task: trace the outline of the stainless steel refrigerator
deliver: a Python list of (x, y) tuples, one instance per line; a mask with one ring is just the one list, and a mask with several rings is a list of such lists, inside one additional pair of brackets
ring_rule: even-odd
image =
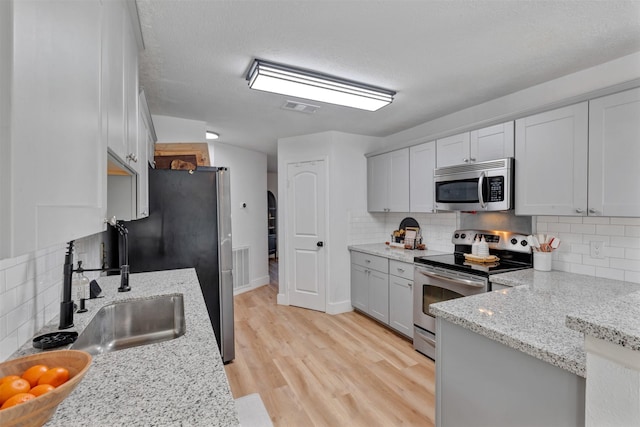
[(134, 273), (193, 267), (197, 274), (219, 348), (225, 363), (235, 358), (232, 268), (232, 247), (229, 169), (221, 167), (199, 167), (194, 171), (149, 169), (149, 217), (127, 222), (130, 272)]

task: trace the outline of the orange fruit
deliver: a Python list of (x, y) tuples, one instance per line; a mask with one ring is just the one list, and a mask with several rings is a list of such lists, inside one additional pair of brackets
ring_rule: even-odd
[(0, 379), (0, 385), (6, 382), (15, 380), (16, 379), (20, 379), (21, 377), (17, 375), (9, 375), (1, 378)]
[(55, 387), (57, 387), (66, 382), (69, 378), (69, 372), (67, 369), (60, 367), (56, 367), (50, 369), (40, 376), (38, 381), (38, 385), (45, 384), (49, 384)]
[(38, 383), (39, 378), (50, 369), (46, 365), (38, 364), (40, 365), (35, 365), (29, 368), (22, 373), (22, 378), (29, 382), (31, 387), (35, 387)]
[(17, 394), (21, 393), (25, 393), (29, 391), (31, 387), (28, 381), (20, 378), (8, 381), (0, 385), (0, 404), (4, 404), (7, 400)]
[(42, 384), (34, 387), (30, 390), (29, 391), (30, 394), (32, 394), (37, 397), (55, 389), (55, 387), (49, 384)]
[(13, 406), (19, 404), (23, 403), (36, 397), (32, 394), (28, 393), (18, 393), (10, 398), (5, 402), (4, 402), (0, 408), (1, 409), (5, 409)]

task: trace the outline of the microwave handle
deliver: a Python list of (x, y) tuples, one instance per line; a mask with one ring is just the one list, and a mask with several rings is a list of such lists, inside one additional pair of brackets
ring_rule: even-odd
[(478, 183), (478, 198), (481, 208), (485, 208), (487, 204), (485, 202), (483, 198), (483, 192), (484, 180), (486, 176), (486, 172), (482, 171), (479, 178)]

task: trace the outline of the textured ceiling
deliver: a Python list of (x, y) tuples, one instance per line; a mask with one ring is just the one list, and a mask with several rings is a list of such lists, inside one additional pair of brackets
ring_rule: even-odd
[[(458, 110), (635, 52), (640, 51), (640, 1), (479, 1), (331, 1), (323, 0), (293, 1), (137, 0), (145, 47), (141, 57), (140, 79), (147, 95), (151, 113), (205, 121), (210, 129), (221, 134), (221, 142), (269, 153), (269, 170), (275, 170), (276, 143), (278, 138), (332, 130), (374, 136), (386, 136)], [(244, 76), (254, 57), (314, 70), (398, 91), (394, 103), (374, 113), (314, 102), (322, 107), (314, 115), (280, 109), (285, 101), (292, 98), (248, 89)]]

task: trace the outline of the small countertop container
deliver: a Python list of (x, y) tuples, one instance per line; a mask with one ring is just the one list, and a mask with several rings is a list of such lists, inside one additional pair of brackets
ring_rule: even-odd
[(428, 249), (424, 250), (414, 250), (390, 247), (390, 246), (383, 243), (376, 243), (374, 244), (351, 245), (347, 247), (351, 251), (356, 251), (384, 257), (391, 259), (409, 263), (414, 263), (414, 257), (445, 254), (447, 252), (436, 251)]
[[(183, 293), (186, 325), (186, 333), (176, 339), (107, 353), (94, 356), (92, 365), (81, 383), (59, 406), (53, 417), (45, 426), (81, 426), (92, 425), (163, 426), (183, 425), (234, 426), (239, 425), (237, 412), (197, 277), (194, 269), (184, 269), (130, 275), (131, 292), (117, 292), (121, 276), (101, 277), (98, 281), (106, 298), (87, 300), (88, 313), (74, 315), (74, 330), (81, 333), (100, 308), (115, 301), (178, 293)], [(10, 358), (38, 352), (29, 341)], [(37, 334), (57, 330), (57, 317)]]
[[(514, 287), (469, 297), (456, 299), (431, 305), (430, 312), (436, 316), (583, 377), (586, 377), (586, 358), (583, 333), (590, 328), (614, 340), (612, 333), (623, 332), (632, 344), (640, 335), (637, 322), (640, 303), (640, 284), (612, 280), (557, 271), (544, 272), (528, 269), (507, 273), (492, 275), (490, 281)], [(636, 301), (635, 310), (628, 310), (625, 300), (632, 304)]]

